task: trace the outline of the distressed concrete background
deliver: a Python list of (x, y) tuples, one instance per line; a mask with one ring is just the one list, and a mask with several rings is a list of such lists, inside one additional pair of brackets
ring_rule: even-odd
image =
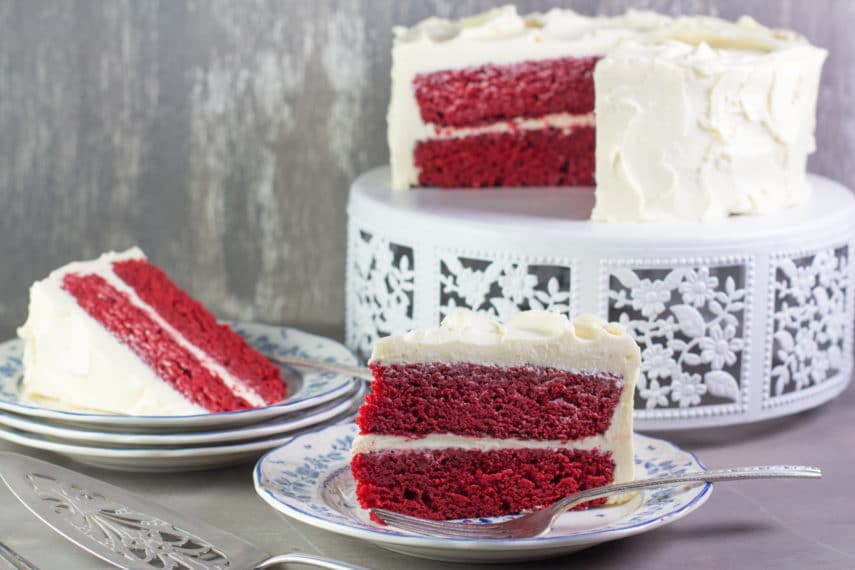
[[(0, 338), (8, 338), (25, 317), (29, 284), (63, 263), (138, 244), (181, 284), (221, 316), (290, 324), (339, 336), (344, 318), (345, 205), (349, 182), (361, 171), (386, 162), (385, 129), (392, 24), (411, 24), (427, 15), (463, 16), (504, 2), (482, 1), (369, 1), (43, 0), (0, 0)], [(855, 48), (850, 36), (855, 17), (855, 2), (830, 0), (650, 0), (638, 2), (585, 0), (573, 2), (521, 1), (521, 11), (544, 10), (561, 4), (585, 13), (618, 13), (628, 5), (675, 14), (711, 13), (734, 19), (745, 12), (768, 25), (794, 28), (831, 52), (824, 74), (819, 106), (818, 149), (810, 168), (852, 186), (855, 182), (855, 133), (850, 96), (855, 90)]]

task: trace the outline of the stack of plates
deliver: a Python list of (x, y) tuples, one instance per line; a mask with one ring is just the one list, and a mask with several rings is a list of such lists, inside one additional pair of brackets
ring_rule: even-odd
[[(65, 455), (79, 462), (106, 468), (131, 471), (162, 472), (212, 468), (255, 459), (264, 452), (285, 443), (297, 435), (325, 424), (351, 421), (364, 396), (366, 388), (364, 382), (327, 372), (282, 367), (282, 374), (288, 386), (288, 398), (276, 405), (244, 411), (183, 416), (131, 416), (73, 412), (58, 410), (23, 400), (20, 390), (22, 375), (22, 340), (11, 340), (0, 344), (0, 438), (20, 445)], [(251, 345), (267, 355), (277, 357), (296, 356), (330, 363), (357, 364), (357, 359), (346, 347), (332, 340), (290, 328), (248, 323), (230, 323)]]

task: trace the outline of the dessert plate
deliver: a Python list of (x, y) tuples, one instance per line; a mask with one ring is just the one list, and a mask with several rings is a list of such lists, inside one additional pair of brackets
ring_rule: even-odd
[[(563, 555), (605, 542), (649, 531), (679, 519), (701, 506), (710, 497), (712, 484), (643, 491), (626, 505), (565, 513), (548, 534), (540, 537), (506, 540), (486, 540), (435, 538), (418, 535), (370, 521), (367, 510), (360, 508), (355, 498), (355, 484), (349, 468), (351, 442), (359, 430), (354, 424), (338, 424), (291, 437), (280, 447), (262, 456), (253, 471), (256, 492), (273, 508), (296, 520), (337, 533), (362, 539), (387, 549), (423, 558), (459, 562), (509, 562), (540, 559)], [(635, 434), (635, 477), (642, 478), (702, 470), (703, 466), (697, 457), (666, 441)], [(480, 519), (487, 523), (494, 519)]]
[(271, 420), (230, 429), (209, 431), (139, 433), (129, 432), (104, 431), (95, 429), (85, 429), (67, 425), (41, 421), (41, 419), (0, 412), (0, 440), (3, 436), (2, 430), (6, 428), (66, 443), (77, 443), (91, 446), (156, 447), (209, 445), (251, 440), (294, 432), (296, 430), (317, 425), (340, 413), (343, 402), (350, 402), (355, 405), (364, 395), (366, 390), (363, 384), (357, 384), (352, 391), (341, 398), (304, 410), (278, 417)]
[[(340, 398), (352, 390), (358, 381), (328, 372), (306, 369), (297, 370), (286, 366), (280, 367), (288, 388), (288, 397), (280, 403), (262, 408), (241, 411), (181, 416), (127, 416), (58, 410), (36, 402), (26, 401), (21, 393), (23, 341), (16, 339), (0, 343), (0, 410), (59, 423), (105, 430), (146, 432), (199, 430), (233, 427), (254, 423), (313, 407)], [(350, 350), (336, 341), (292, 328), (244, 322), (228, 323), (255, 348), (265, 354), (283, 357), (292, 356), (351, 365), (358, 364), (358, 359)]]
[(81, 463), (107, 469), (135, 472), (162, 473), (188, 471), (221, 467), (255, 459), (262, 453), (278, 446), (294, 437), (295, 433), (309, 432), (317, 429), (317, 424), (325, 421), (330, 424), (345, 421), (349, 426), (363, 400), (366, 387), (360, 387), (355, 395), (338, 403), (323, 414), (323, 418), (315, 417), (318, 421), (302, 429), (296, 428), (268, 437), (227, 444), (200, 446), (131, 447), (95, 446), (68, 443), (8, 428), (0, 428), (0, 438), (22, 446), (61, 454)]

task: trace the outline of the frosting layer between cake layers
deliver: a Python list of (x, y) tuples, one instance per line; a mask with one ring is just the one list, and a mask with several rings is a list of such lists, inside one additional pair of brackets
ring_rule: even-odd
[[(221, 327), (205, 309), (180, 290), (159, 270), (148, 264), (143, 253), (135, 248), (122, 253), (106, 253), (94, 261), (69, 263), (31, 286), (28, 320), (17, 332), (25, 341), (23, 393), (26, 398), (64, 409), (139, 415), (182, 415), (262, 406), (285, 397), (285, 390), (277, 369), (252, 350), (235, 332)], [(252, 378), (232, 372), (243, 365), (251, 367)], [(142, 299), (141, 294), (158, 303), (159, 296), (164, 303), (158, 308)]]

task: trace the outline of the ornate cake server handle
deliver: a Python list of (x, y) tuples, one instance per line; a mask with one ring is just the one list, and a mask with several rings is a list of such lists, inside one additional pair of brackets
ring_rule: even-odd
[(175, 570), (179, 568), (210, 569), (240, 568), (261, 569), (280, 563), (302, 564), (334, 570), (366, 570), (360, 567), (332, 559), (296, 553), (272, 556), (245, 540), (205, 522), (191, 519), (145, 498), (99, 480), (28, 456), (0, 451), (0, 476), (18, 499), (41, 520), (72, 543), (107, 562), (121, 568), (149, 570)]
[(327, 372), (330, 372), (344, 376), (358, 378), (369, 381), (373, 381), (373, 375), (370, 369), (366, 367), (337, 363), (324, 362), (317, 360), (291, 356), (282, 357), (266, 354), (265, 356), (270, 360), (279, 364), (297, 367), (315, 369)]

